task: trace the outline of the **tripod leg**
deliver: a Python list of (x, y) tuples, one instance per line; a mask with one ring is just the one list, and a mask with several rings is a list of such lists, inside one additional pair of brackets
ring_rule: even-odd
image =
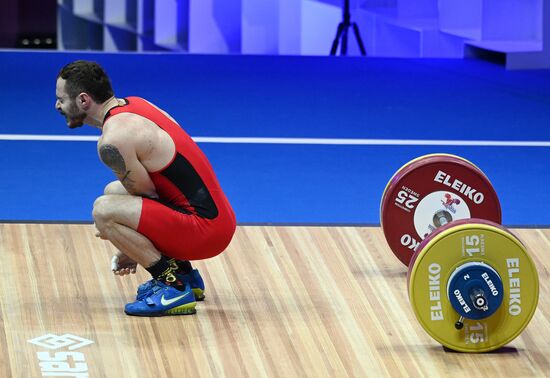
[(331, 50), (330, 55), (336, 55), (336, 53), (338, 46), (339, 40), (341, 36), (343, 29), (343, 23), (340, 23), (338, 26), (336, 36), (333, 42)]
[(360, 51), (362, 56), (364, 56), (366, 55), (366, 51), (362, 40), (360, 34), (359, 29), (356, 23), (354, 21), (352, 24), (355, 36), (359, 46)]
[(347, 54), (348, 36), (348, 26), (347, 26), (344, 27), (342, 38), (342, 42), (341, 55), (346, 56)]

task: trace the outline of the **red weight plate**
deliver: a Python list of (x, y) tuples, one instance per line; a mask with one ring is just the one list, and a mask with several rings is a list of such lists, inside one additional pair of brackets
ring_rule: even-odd
[(381, 205), (381, 224), (387, 241), (392, 251), (404, 264), (408, 265), (417, 247), (422, 240), (440, 226), (459, 219), (480, 218), (501, 224), (501, 210), (498, 198), (489, 180), (480, 169), (466, 160), (452, 155), (429, 155), (422, 158), (416, 159), (402, 168), (393, 176), (384, 193)]

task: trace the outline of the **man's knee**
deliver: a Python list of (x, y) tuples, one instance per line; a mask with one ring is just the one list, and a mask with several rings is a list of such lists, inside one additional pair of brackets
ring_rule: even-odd
[(105, 187), (104, 192), (105, 195), (111, 195), (116, 194), (123, 195), (127, 195), (129, 194), (120, 181), (116, 180), (116, 181), (111, 182)]
[(94, 221), (98, 227), (100, 227), (107, 222), (112, 220), (113, 216), (112, 209), (112, 205), (110, 197), (111, 196), (105, 195), (98, 197), (95, 201), (93, 205), (93, 209), (92, 213)]
[(99, 229), (106, 227), (115, 223), (121, 224), (137, 230), (141, 213), (142, 205), (142, 198), (128, 195), (102, 195), (95, 200), (92, 213), (96, 226)]

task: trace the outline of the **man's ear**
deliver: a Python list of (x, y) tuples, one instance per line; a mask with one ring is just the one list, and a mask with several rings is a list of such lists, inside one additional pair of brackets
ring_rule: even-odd
[(82, 92), (77, 96), (77, 100), (76, 101), (78, 105), (81, 109), (85, 111), (89, 110), (92, 104), (92, 99), (90, 95), (84, 92)]

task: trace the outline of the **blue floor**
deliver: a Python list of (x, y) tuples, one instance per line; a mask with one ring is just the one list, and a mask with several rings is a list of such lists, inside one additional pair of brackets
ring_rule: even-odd
[[(147, 98), (167, 110), (194, 136), (210, 136), (465, 140), (550, 141), (550, 71), (506, 71), (502, 67), (481, 61), (459, 60), (418, 60), (296, 57), (91, 54), (0, 52), (0, 134), (97, 135), (98, 131), (88, 127), (73, 131), (67, 129), (61, 116), (54, 110), (56, 74), (64, 64), (79, 58), (98, 60), (110, 73), (117, 96), (138, 95)], [(511, 226), (550, 226), (550, 208), (545, 199), (550, 197), (550, 147), (370, 146), (231, 144), (201, 143), (233, 205), (240, 223), (307, 224), (379, 224), (379, 200), (387, 181), (396, 169), (412, 158), (426, 153), (443, 152), (458, 154), (476, 163), (491, 179), (501, 199), (504, 224)], [(2, 176), (0, 183), (0, 221), (90, 221), (92, 202), (114, 176), (99, 162), (94, 142), (0, 141)]]

